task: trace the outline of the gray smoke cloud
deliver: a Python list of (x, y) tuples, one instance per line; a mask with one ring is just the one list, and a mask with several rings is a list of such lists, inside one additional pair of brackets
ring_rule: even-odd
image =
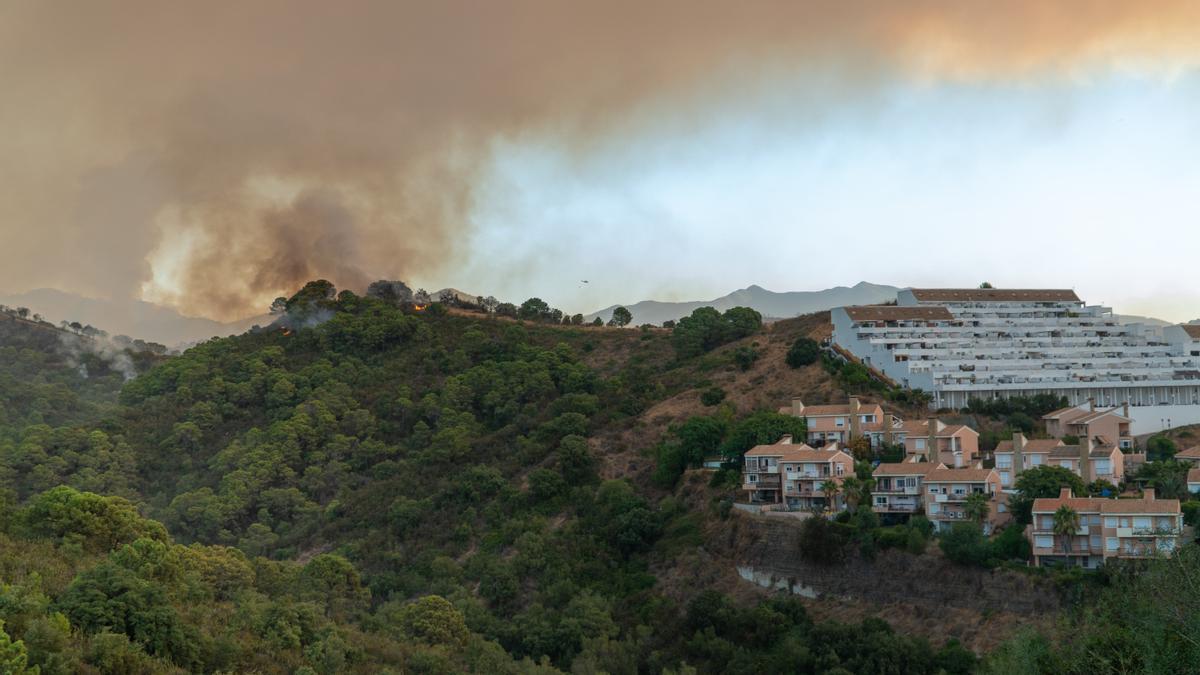
[(636, 119), (712, 114), (748, 81), (771, 80), (787, 87), (790, 72), (816, 67), (837, 71), (839, 86), (852, 89), (898, 73), (917, 78), (1016, 78), (1046, 68), (1061, 71), (1128, 58), (1195, 63), (1199, 11), (1193, 3), (891, 2), (550, 2), (322, 2), (310, 0), (183, 4), (142, 1), (67, 3), (20, 0), (0, 5), (0, 182), (0, 288), (48, 285), (118, 297), (141, 296), (224, 320), (262, 312), (270, 300), (317, 276), (361, 290), (370, 279), (452, 273), (477, 203), (474, 189), (496, 139), (538, 135), (580, 154)]

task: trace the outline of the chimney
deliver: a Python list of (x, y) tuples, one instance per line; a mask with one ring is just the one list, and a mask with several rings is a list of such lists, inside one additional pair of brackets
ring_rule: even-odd
[(1059, 499), (1068, 499), (1072, 497), (1072, 492), (1070, 487), (1061, 487), (1060, 492)]
[(927, 446), (928, 461), (935, 462), (939, 460), (939, 454), (937, 448), (937, 434), (940, 429), (940, 421), (936, 418), (929, 418), (927, 422), (928, 433)]
[(1155, 498), (1155, 489), (1151, 487), (1144, 488), (1144, 499), (1147, 501), (1153, 501)]
[(858, 397), (849, 397), (849, 404), (850, 417), (849, 426), (849, 438), (852, 440), (862, 436), (860, 411), (861, 405)]
[(1089, 397), (1087, 401), (1088, 405), (1089, 412), (1095, 412), (1095, 405), (1096, 399), (1093, 397)]
[(1011, 482), (1014, 483), (1018, 474), (1024, 470), (1024, 449), (1026, 445), (1026, 440), (1024, 434), (1020, 432), (1014, 432), (1012, 437), (1013, 455), (1013, 464), (1011, 476)]
[(1079, 472), (1081, 477), (1085, 484), (1092, 482), (1090, 456), (1093, 445), (1090, 433), (1086, 433), (1079, 439)]
[(1127, 400), (1123, 405), (1123, 416), (1127, 418), (1129, 418), (1129, 404)]
[(789, 445), (793, 444), (793, 436), (790, 434), (784, 434), (780, 439), (777, 444), (784, 445)]
[(893, 430), (894, 420), (894, 416), (890, 413), (885, 413), (883, 416), (883, 441), (889, 445), (894, 443), (894, 434)]
[(799, 417), (803, 416), (803, 411), (805, 407), (800, 397), (793, 397), (791, 403), (791, 412), (792, 416)]

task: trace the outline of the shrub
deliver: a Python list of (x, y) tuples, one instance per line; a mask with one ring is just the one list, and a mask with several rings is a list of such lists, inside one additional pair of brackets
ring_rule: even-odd
[(760, 356), (758, 352), (753, 346), (742, 346), (735, 349), (732, 356), (734, 362), (740, 370), (744, 372), (750, 369)]
[(802, 521), (799, 533), (799, 543), (801, 557), (809, 561), (824, 565), (830, 565), (841, 561), (844, 557), (848, 537), (845, 527), (820, 516), (814, 515)]
[(722, 388), (714, 386), (704, 390), (701, 394), (700, 399), (701, 403), (706, 406), (715, 406), (722, 402), (726, 397), (726, 393)]
[(941, 535), (939, 541), (940, 547), (947, 559), (961, 565), (967, 565), (986, 566), (990, 556), (988, 544), (978, 526), (970, 523), (956, 523), (950, 531)]
[(817, 341), (807, 337), (800, 337), (794, 341), (786, 355), (785, 360), (788, 366), (794, 369), (813, 364), (820, 358), (820, 346)]

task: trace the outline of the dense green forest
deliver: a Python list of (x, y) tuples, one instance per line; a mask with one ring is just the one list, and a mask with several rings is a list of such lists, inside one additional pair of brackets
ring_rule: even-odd
[[(579, 673), (754, 672), (965, 673), (977, 668), (976, 656), (952, 642), (941, 646), (897, 633), (877, 618), (850, 624), (812, 620), (798, 598), (773, 598), (749, 605), (698, 587), (684, 601), (663, 592), (655, 573), (681, 549), (702, 544), (701, 522), (722, 512), (689, 507), (673, 487), (680, 472), (711, 450), (732, 456), (792, 428), (796, 420), (764, 412), (722, 421), (718, 434), (695, 425), (673, 430), (654, 451), (672, 458), (652, 476), (628, 476), (606, 464), (607, 448), (652, 404), (704, 381), (689, 374), (712, 366), (710, 350), (755, 333), (762, 321), (752, 310), (701, 313), (672, 332), (557, 325), (451, 312), (436, 303), (421, 311), (390, 298), (360, 297), (316, 281), (283, 304), (278, 325), (235, 337), (212, 340), (171, 358), (142, 358), (136, 380), (105, 371), (103, 354), (83, 374), (61, 348), (5, 337), (4, 395), (17, 403), (0, 430), (0, 486), (6, 491), (0, 541), (0, 671), (81, 672), (575, 672)], [(998, 655), (1001, 664), (1064, 664), (1074, 656), (1025, 637)], [(1097, 631), (1118, 632), (1120, 617), (1112, 613), (1087, 624)], [(1164, 641), (1181, 658), (1195, 657), (1188, 642)], [(689, 435), (720, 439), (698, 452)], [(730, 352), (734, 364), (755, 348), (749, 343)], [(56, 390), (67, 407), (38, 401)]]

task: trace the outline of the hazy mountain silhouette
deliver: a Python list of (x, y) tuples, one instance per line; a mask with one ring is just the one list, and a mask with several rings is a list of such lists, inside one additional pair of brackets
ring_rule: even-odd
[[(754, 285), (711, 300), (676, 302), (664, 302), (649, 300), (624, 305), (633, 315), (632, 325), (649, 324), (659, 324), (667, 320), (675, 320), (688, 315), (697, 308), (709, 306), (721, 311), (738, 306), (750, 307), (758, 311), (766, 318), (787, 318), (830, 309), (837, 306), (874, 304), (895, 300), (898, 287), (861, 282), (852, 287), (841, 286), (817, 291), (774, 292)], [(598, 316), (607, 322), (611, 316), (612, 311), (618, 304), (585, 316), (587, 322)]]
[(216, 336), (226, 336), (241, 333), (256, 324), (267, 325), (272, 317), (266, 315), (225, 323), (205, 318), (185, 316), (170, 308), (138, 300), (118, 301), (86, 297), (54, 289), (42, 288), (18, 294), (0, 296), (0, 304), (16, 307), (26, 307), (54, 323), (64, 320), (88, 324), (114, 335), (122, 334), (171, 346), (204, 340)]

